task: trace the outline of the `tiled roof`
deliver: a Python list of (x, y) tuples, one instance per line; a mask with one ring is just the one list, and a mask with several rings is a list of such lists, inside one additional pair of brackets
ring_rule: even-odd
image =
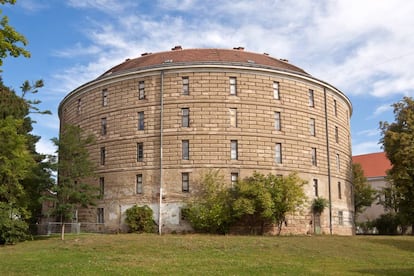
[(381, 177), (386, 176), (386, 171), (390, 169), (391, 168), (391, 164), (384, 152), (376, 152), (378, 153), (374, 153), (354, 156), (352, 157), (353, 163), (360, 163), (364, 171), (364, 173), (365, 177), (369, 178), (376, 177)]
[(130, 70), (138, 70), (141, 68), (163, 65), (170, 65), (186, 63), (213, 64), (219, 63), (250, 64), (250, 66), (264, 66), (284, 70), (296, 72), (301, 74), (310, 75), (300, 68), (291, 64), (286, 60), (282, 60), (274, 58), (265, 53), (261, 54), (244, 51), (243, 47), (234, 48), (233, 50), (227, 49), (183, 49), (179, 46), (176, 46), (170, 51), (154, 53), (145, 53), (140, 57), (132, 59), (128, 59), (124, 62), (112, 68), (103, 74), (101, 77), (110, 74)]

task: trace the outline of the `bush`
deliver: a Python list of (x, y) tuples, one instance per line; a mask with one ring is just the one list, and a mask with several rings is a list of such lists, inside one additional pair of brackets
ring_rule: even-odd
[(318, 197), (314, 199), (312, 203), (312, 211), (316, 214), (321, 214), (328, 205), (329, 201), (324, 198), (320, 197)]
[[(28, 224), (24, 221), (20, 219), (17, 214), (16, 216), (17, 210), (12, 211), (6, 204), (0, 204), (0, 244), (14, 244), (20, 241), (26, 240), (32, 237), (28, 233)], [(11, 213), (15, 213), (13, 214), (11, 218)]]
[(373, 227), (374, 225), (377, 229), (380, 235), (394, 235), (398, 234), (398, 228), (401, 224), (400, 218), (395, 214), (391, 213), (385, 213), (387, 214), (383, 214), (373, 222)]
[(136, 205), (134, 205), (134, 206), (126, 210), (126, 222), (130, 229), (130, 232), (145, 233), (153, 233), (155, 230), (155, 223), (153, 220), (153, 212), (151, 208), (146, 205), (141, 207)]

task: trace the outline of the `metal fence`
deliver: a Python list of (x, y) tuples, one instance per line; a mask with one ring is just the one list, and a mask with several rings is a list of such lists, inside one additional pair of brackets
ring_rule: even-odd
[[(79, 234), (82, 233), (105, 233), (105, 227), (103, 223), (64, 223), (65, 230), (64, 228), (65, 233)], [(62, 222), (46, 222), (48, 223), (31, 225), (30, 228), (33, 235), (49, 235), (61, 233), (62, 227)]]

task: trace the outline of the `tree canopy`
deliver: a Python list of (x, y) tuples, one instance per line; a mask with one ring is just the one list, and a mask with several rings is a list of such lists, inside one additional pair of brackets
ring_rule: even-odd
[(353, 180), (353, 184), (355, 213), (355, 217), (360, 213), (367, 207), (371, 205), (375, 199), (376, 191), (368, 184), (361, 164), (357, 163), (353, 163), (352, 166)]
[(390, 160), (392, 167), (388, 172), (388, 178), (392, 187), (394, 188), (394, 195), (398, 197), (398, 211), (399, 215), (404, 217), (406, 222), (414, 228), (414, 100), (410, 97), (404, 97), (402, 100), (392, 105), (394, 109), (394, 122), (380, 122), (380, 128), (382, 132), (382, 137), (380, 141), (389, 160)]

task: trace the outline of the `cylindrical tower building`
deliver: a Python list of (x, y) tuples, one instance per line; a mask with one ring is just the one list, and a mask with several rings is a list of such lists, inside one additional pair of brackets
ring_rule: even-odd
[(190, 225), (180, 217), (183, 203), (192, 193), (196, 182), (208, 168), (220, 169), (230, 183), (251, 175), (254, 171), (284, 175), (297, 171), (300, 177), (308, 181), (305, 191), (310, 201), (317, 196), (330, 200), (330, 205), (315, 223), (309, 205), (305, 211), (290, 217), (284, 232), (304, 234), (312, 231), (348, 235), (353, 233), (353, 207), (351, 173), (350, 119), (352, 108), (350, 101), (343, 93), (328, 83), (314, 77), (285, 60), (276, 59), (266, 54), (247, 52), (241, 47), (231, 49), (186, 49), (176, 46), (171, 51), (142, 54), (140, 58), (129, 59), (109, 70), (96, 79), (77, 88), (65, 97), (59, 107), (60, 123), (78, 125), (84, 130), (97, 136), (96, 144), (89, 149), (91, 157), (97, 165), (95, 185), (100, 186), (103, 196), (96, 209), (79, 210), (80, 222), (100, 223), (108, 231), (127, 230), (124, 224), (125, 210), (134, 205), (150, 205), (163, 232), (187, 230)]

